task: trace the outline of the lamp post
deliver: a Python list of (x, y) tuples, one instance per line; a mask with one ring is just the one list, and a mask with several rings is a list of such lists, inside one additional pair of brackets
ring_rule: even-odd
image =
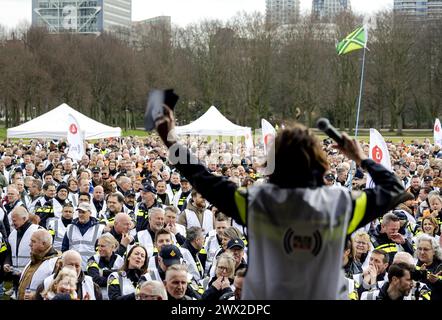
[(126, 107), (125, 112), (125, 131), (129, 130), (128, 129), (128, 111), (129, 111)]

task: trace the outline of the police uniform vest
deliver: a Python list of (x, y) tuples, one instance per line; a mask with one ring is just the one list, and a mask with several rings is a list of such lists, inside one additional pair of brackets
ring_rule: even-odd
[(182, 189), (179, 190), (179, 191), (174, 194), (172, 202), (174, 206), (182, 210), (183, 206), (185, 206), (187, 202), (191, 199), (191, 192), (186, 196), (182, 195)]
[(84, 235), (81, 235), (78, 227), (74, 224), (70, 224), (67, 228), (66, 233), (69, 240), (69, 248), (76, 251), (81, 255), (82, 259), (82, 270), (85, 271), (87, 267), (87, 260), (95, 254), (95, 245), (98, 238), (102, 233), (105, 225), (100, 224), (96, 224), (92, 226), (88, 229)]
[(219, 244), (218, 239), (216, 234), (216, 230), (211, 230), (209, 233), (204, 246), (207, 253), (207, 258), (205, 268), (205, 272), (208, 273), (216, 255), (216, 254), (221, 247)]
[[(39, 215), (45, 214), (49, 217), (55, 217), (54, 214), (54, 205), (52, 201), (51, 203), (47, 202), (45, 204), (35, 209), (35, 214), (41, 216)], [(45, 200), (44, 197), (43, 200)], [(53, 199), (51, 200), (53, 201)]]
[(181, 247), (180, 250), (183, 256), (183, 259), (188, 267), (188, 271), (192, 276), (192, 277), (195, 281), (200, 282), (204, 277), (204, 269), (197, 255), (196, 259), (196, 262), (189, 250)]
[[(100, 254), (96, 254), (91, 258), (95, 261), (91, 263), (89, 261), (89, 266), (93, 266), (97, 268), (99, 271), (101, 278), (103, 275), (103, 271), (106, 270), (117, 270), (121, 268), (124, 264), (124, 260), (121, 256), (117, 255), (117, 257), (110, 269), (106, 267), (103, 268), (99, 266), (100, 258)], [(108, 296), (107, 287), (101, 287), (102, 296), (103, 300), (108, 300)]]
[[(84, 275), (83, 276), (83, 280), (81, 284), (82, 292), (82, 296), (84, 297), (87, 293), (89, 296), (89, 300), (96, 300), (94, 284), (93, 280), (90, 276)], [(44, 290), (48, 290), (54, 279), (54, 274), (52, 274), (44, 280)]]
[(73, 205), (75, 209), (78, 205), (78, 193), (70, 192), (69, 191), (68, 197), (68, 199)]
[[(6, 242), (4, 238), (3, 239), (3, 235), (0, 231), (0, 254), (4, 252), (6, 252), (7, 248)], [(0, 221), (2, 221), (1, 218)]]
[[(146, 250), (149, 257), (150, 257), (153, 255), (154, 249), (154, 243), (153, 245), (154, 240), (151, 236), (148, 230), (141, 230), (143, 231), (139, 231), (137, 234), (138, 243), (143, 246)], [(127, 251), (131, 250), (129, 249), (129, 247)]]
[(154, 280), (162, 282), (163, 281), (161, 278), (156, 265), (156, 258), (157, 257), (153, 256), (151, 257), (150, 257), (148, 265), (148, 273), (150, 277), (150, 280)]
[[(314, 189), (306, 188), (285, 189), (269, 183), (250, 188), (248, 196), (248, 207), (249, 253), (250, 260), (249, 267), (243, 290), (243, 299), (261, 299), (311, 299), (334, 300), (347, 294), (345, 290), (345, 280), (342, 268), (342, 258), (345, 239), (352, 211), (352, 200), (348, 190), (341, 187), (322, 187)], [(263, 279), (263, 274), (272, 275)]]
[[(48, 276), (52, 275), (53, 272), (57, 261), (60, 258), (58, 256), (51, 258), (44, 261), (41, 264), (38, 268), (34, 273), (30, 284), (29, 287), (31, 290), (36, 291), (38, 286), (41, 285)], [(26, 271), (29, 267), (31, 262), (29, 262), (24, 269), (24, 270), (21, 277), (25, 274)]]
[[(181, 234), (185, 239), (186, 236), (186, 229), (183, 225), (176, 223), (175, 222), (175, 226), (177, 233)], [(172, 238), (172, 243), (175, 245), (179, 246), (178, 242), (177, 241), (176, 236), (172, 233), (171, 232)]]
[(14, 229), (14, 226), (12, 222), (12, 213), (14, 209), (20, 206), (24, 206), (26, 208), (22, 201), (20, 200), (18, 200), (14, 206), (14, 207), (9, 208), (9, 210), (7, 210), (8, 214), (8, 218), (9, 224), (11, 228), (11, 230)]
[(202, 226), (195, 212), (191, 210), (185, 208), (184, 212), (186, 216), (187, 226), (187, 228), (194, 227), (201, 227), (204, 231), (205, 234), (208, 234), (212, 229), (213, 231), (213, 213), (209, 210), (206, 209), (203, 214), (203, 221)]
[(122, 296), (127, 295), (134, 293), (135, 293), (136, 288), (133, 284), (131, 280), (126, 276), (126, 272), (122, 271), (118, 271), (120, 272), (114, 272), (109, 275), (108, 288), (110, 284), (111, 285), (119, 285), (120, 287), (120, 291)]
[(30, 196), (29, 197), (28, 195), (26, 204), (29, 213), (35, 214), (35, 208), (37, 204), (38, 203), (44, 201), (44, 197), (40, 196), (33, 200), (32, 200)]
[(53, 235), (53, 246), (55, 250), (61, 251), (61, 250), (63, 239), (67, 229), (64, 225), (60, 218), (52, 218), (48, 220), (47, 227), (48, 231)]
[(31, 241), (31, 237), (34, 231), (35, 231), (41, 227), (37, 226), (39, 225), (31, 224), (25, 232), (20, 242), (19, 246), (17, 251), (17, 230), (14, 229), (9, 236), (8, 239), (11, 248), (12, 258), (12, 266), (21, 270), (27, 265), (31, 258), (31, 250), (29, 245)]

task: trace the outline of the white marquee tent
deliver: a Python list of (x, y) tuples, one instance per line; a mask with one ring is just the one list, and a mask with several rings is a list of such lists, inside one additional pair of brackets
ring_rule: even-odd
[(215, 106), (211, 106), (201, 117), (187, 125), (175, 127), (175, 131), (177, 135), (189, 135), (212, 136), (247, 136), (251, 134), (251, 128), (247, 127), (244, 127), (234, 124), (221, 114)]
[(77, 111), (64, 103), (42, 115), (14, 128), (7, 129), (7, 138), (38, 138), (57, 139), (66, 138), (69, 125), (68, 114), (72, 114), (76, 119), (80, 127), (80, 130), (85, 132), (84, 139), (98, 139), (110, 137), (117, 137), (121, 136), (121, 127), (112, 127), (105, 125), (90, 118)]

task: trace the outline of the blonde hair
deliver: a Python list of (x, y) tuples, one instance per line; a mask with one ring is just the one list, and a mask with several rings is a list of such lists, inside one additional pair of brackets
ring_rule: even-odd
[(76, 271), (71, 267), (67, 266), (68, 267), (63, 267), (49, 286), (47, 290), (45, 290), (42, 294), (43, 296), (48, 298), (51, 299), (55, 296), (57, 289), (58, 284), (64, 279), (68, 277), (71, 282), (72, 280), (73, 285), (76, 286), (78, 279)]
[(103, 234), (97, 239), (103, 241), (107, 244), (109, 245), (113, 248), (112, 250), (114, 251), (118, 248), (119, 244), (118, 242), (112, 234), (108, 232), (107, 232)]
[(229, 268), (227, 277), (233, 279), (235, 274), (235, 267), (236, 263), (234, 258), (232, 254), (227, 252), (226, 252), (222, 254), (217, 258), (216, 267), (218, 267), (218, 266), (221, 261), (225, 261), (227, 264)]

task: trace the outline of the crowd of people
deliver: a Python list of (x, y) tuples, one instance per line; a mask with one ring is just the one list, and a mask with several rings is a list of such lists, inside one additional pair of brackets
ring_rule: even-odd
[[(103, 139), (87, 146), (86, 153), (78, 162), (67, 157), (68, 147), (65, 142), (38, 140), (6, 142), (0, 145), (0, 186), (2, 190), (0, 212), (0, 298), (24, 300), (102, 300), (239, 300), (248, 265), (248, 240), (246, 227), (219, 210), (199, 193), (168, 159), (168, 150), (155, 135), (144, 138), (131, 137)], [(440, 240), (442, 199), (439, 189), (442, 185), (442, 151), (427, 139), (407, 145), (403, 143), (388, 143), (393, 169), (411, 198), (365, 227), (354, 231), (345, 241), (342, 270), (345, 274), (347, 298), (356, 300), (441, 299), (442, 279), (442, 253)], [(182, 140), (213, 175), (222, 176), (243, 188), (265, 183), (263, 145), (257, 144), (251, 155), (243, 144), (215, 140), (198, 140), (188, 137)], [(367, 173), (360, 168), (352, 169), (351, 162), (326, 139), (322, 144), (331, 168), (322, 178), (325, 185), (350, 187), (356, 192), (365, 188)], [(368, 143), (362, 143), (363, 149), (368, 155)]]

